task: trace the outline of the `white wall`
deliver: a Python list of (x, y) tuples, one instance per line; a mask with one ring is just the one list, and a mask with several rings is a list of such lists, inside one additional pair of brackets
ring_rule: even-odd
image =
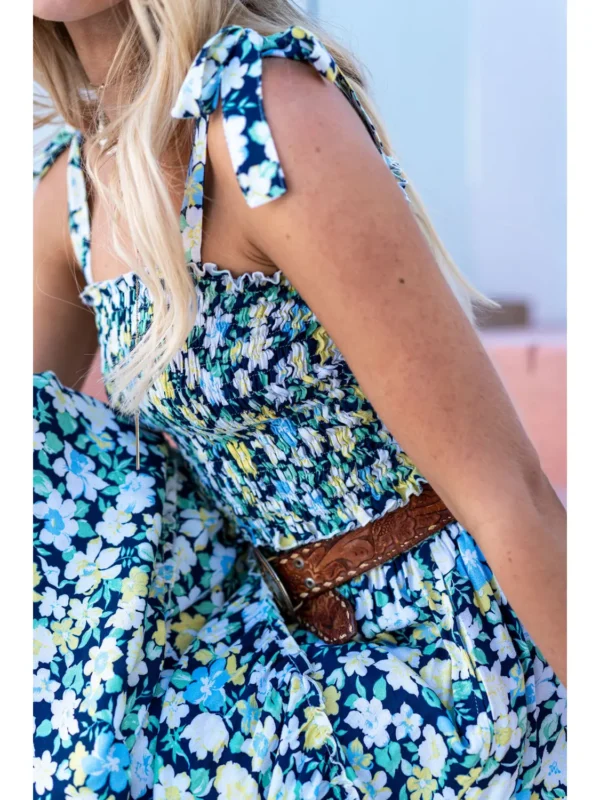
[(371, 0), (312, 0), (321, 17), (357, 54), (372, 74), (372, 89), (402, 164), (424, 200), (439, 231), (459, 265), (484, 292), (500, 298), (524, 298), (530, 302), (536, 324), (546, 327), (564, 325), (566, 314), (565, 258), (566, 194), (566, 62), (565, 58), (566, 0)]

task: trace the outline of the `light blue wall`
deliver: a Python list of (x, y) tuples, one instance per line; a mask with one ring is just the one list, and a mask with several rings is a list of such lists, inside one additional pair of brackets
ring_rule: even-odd
[(565, 56), (566, 0), (371, 0), (312, 0), (313, 9), (369, 68), (373, 93), (403, 166), (423, 198), (439, 232), (461, 268), (485, 293), (501, 298), (526, 298), (532, 307), (535, 322), (543, 326), (564, 326), (566, 312), (565, 246), (566, 210), (566, 60)]

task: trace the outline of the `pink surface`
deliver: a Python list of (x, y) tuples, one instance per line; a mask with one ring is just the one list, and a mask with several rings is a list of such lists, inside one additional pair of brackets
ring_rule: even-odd
[[(482, 337), (492, 360), (501, 377), (526, 429), (538, 452), (545, 471), (564, 502), (566, 498), (566, 337), (562, 332), (508, 331), (485, 333)], [(97, 359), (83, 390), (101, 399), (106, 399), (100, 376)]]

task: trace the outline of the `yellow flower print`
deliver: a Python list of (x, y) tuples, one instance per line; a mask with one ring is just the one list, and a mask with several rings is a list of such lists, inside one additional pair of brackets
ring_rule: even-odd
[(255, 505), (257, 501), (257, 498), (250, 488), (246, 486), (242, 486), (242, 498), (245, 503), (251, 506)]
[(212, 653), (209, 650), (203, 649), (197, 651), (194, 656), (195, 659), (204, 665), (208, 664), (214, 657)]
[(336, 452), (340, 452), (344, 457), (349, 458), (354, 450), (356, 445), (351, 429), (347, 426), (342, 425), (338, 426), (332, 427), (327, 430), (330, 443)]
[(355, 739), (349, 746), (347, 751), (348, 755), (348, 759), (353, 767), (357, 770), (369, 770), (373, 759), (373, 754), (365, 753), (363, 745), (360, 739)]
[(320, 358), (321, 364), (324, 364), (327, 359), (331, 358), (335, 351), (335, 347), (333, 342), (330, 337), (322, 326), (319, 326), (312, 335), (312, 337), (317, 343), (316, 355)]
[(82, 742), (77, 742), (75, 748), (71, 753), (69, 757), (69, 767), (73, 772), (73, 782), (76, 787), (82, 786), (86, 778), (86, 772), (83, 770), (82, 765), (83, 759), (90, 755), (89, 754)]
[(158, 620), (156, 624), (156, 629), (152, 636), (152, 638), (155, 642), (157, 646), (161, 647), (165, 646), (166, 642), (166, 624), (164, 620)]
[(186, 612), (182, 612), (179, 617), (177, 622), (172, 623), (171, 628), (178, 634), (175, 640), (175, 646), (180, 654), (184, 653), (195, 638), (194, 634), (204, 626), (206, 619), (203, 615), (199, 614), (192, 616)]
[(447, 709), (451, 709), (453, 705), (452, 686), (452, 663), (450, 659), (444, 659), (432, 658), (420, 671), (420, 676), (424, 681), (436, 694), (442, 703)]
[(258, 475), (258, 471), (252, 461), (251, 455), (248, 449), (244, 443), (232, 441), (227, 443), (226, 448), (234, 458), (236, 462), (242, 471), (255, 477)]
[(240, 686), (245, 684), (245, 674), (248, 668), (247, 664), (242, 667), (237, 668), (237, 660), (235, 655), (231, 655), (227, 660), (226, 668), (232, 684)]
[(258, 785), (254, 779), (246, 769), (233, 761), (230, 761), (218, 767), (214, 785), (218, 792), (218, 800), (255, 800), (259, 796)]
[(148, 574), (138, 567), (133, 567), (130, 572), (128, 577), (122, 580), (121, 594), (124, 601), (127, 602), (131, 600), (135, 597), (145, 597), (148, 593)]
[(291, 33), (292, 31), (292, 36), (297, 39), (302, 39), (306, 38), (307, 32), (303, 29), (299, 27), (293, 27)]
[(80, 627), (73, 627), (73, 619), (63, 619), (61, 622), (52, 622), (51, 627), (53, 633), (52, 640), (54, 644), (58, 646), (61, 654), (65, 655), (70, 650), (77, 648), (82, 630)]
[(162, 395), (163, 399), (175, 399), (175, 393), (174, 388), (172, 383), (169, 379), (169, 375), (167, 371), (161, 373), (158, 379), (158, 384), (162, 390)]
[(461, 800), (467, 791), (475, 782), (478, 778), (482, 770), (482, 767), (478, 767), (470, 770), (467, 775), (457, 776), (457, 782), (462, 788), (457, 796), (457, 800)]
[[(40, 576), (36, 563), (33, 566), (33, 589), (40, 583), (41, 579), (41, 574)], [(42, 595), (34, 591), (33, 594), (33, 602), (38, 602), (42, 600)]]
[(410, 800), (431, 800), (433, 794), (437, 788), (437, 780), (434, 779), (431, 772), (428, 768), (421, 768), (416, 765), (413, 769), (413, 775), (407, 780), (407, 788), (410, 793)]
[(304, 732), (305, 740), (305, 745), (307, 749), (320, 749), (332, 733), (332, 727), (328, 718), (323, 709), (315, 707), (310, 707), (304, 710), (306, 721), (300, 730)]
[(334, 685), (327, 687), (323, 693), (325, 698), (325, 709), (327, 714), (334, 716), (338, 715), (339, 711), (338, 701), (340, 698), (340, 693)]
[(493, 589), (490, 583), (486, 582), (481, 588), (474, 593), (474, 600), (475, 604), (483, 613), (487, 613), (490, 609), (491, 605), (491, 598), (494, 594)]

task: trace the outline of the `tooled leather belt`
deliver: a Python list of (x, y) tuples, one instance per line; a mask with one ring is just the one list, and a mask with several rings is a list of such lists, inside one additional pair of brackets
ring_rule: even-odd
[(412, 496), (409, 503), (360, 528), (320, 541), (268, 556), (258, 547), (253, 548), (260, 569), (285, 617), (312, 631), (327, 643), (336, 644), (348, 642), (357, 632), (356, 616), (352, 603), (338, 592), (337, 588), (371, 569), (387, 562), (439, 531), (455, 520), (451, 513), (428, 483), (420, 494)]

